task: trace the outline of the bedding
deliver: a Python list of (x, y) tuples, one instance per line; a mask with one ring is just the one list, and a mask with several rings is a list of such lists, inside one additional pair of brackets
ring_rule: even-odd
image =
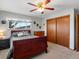
[(13, 41), (16, 41), (26, 39), (37, 38), (38, 36), (31, 35), (31, 31), (29, 30), (12, 30), (11, 32), (11, 36), (10, 45), (10, 49), (14, 48), (13, 47)]
[(33, 38), (38, 38), (40, 36), (29, 35), (31, 36), (23, 36), (17, 37), (19, 36), (15, 37), (16, 36), (11, 37), (10, 44), (10, 49), (14, 48), (13, 47), (13, 41), (15, 41), (24, 40), (25, 38), (25, 40)]
[(29, 35), (31, 36), (26, 36), (16, 37), (12, 37), (11, 40), (14, 41), (26, 39), (26, 40), (32, 38), (36, 38), (40, 36)]
[(32, 34), (27, 31), (22, 31), (20, 32), (14, 32), (13, 31), (12, 36), (16, 37), (27, 36), (31, 35)]

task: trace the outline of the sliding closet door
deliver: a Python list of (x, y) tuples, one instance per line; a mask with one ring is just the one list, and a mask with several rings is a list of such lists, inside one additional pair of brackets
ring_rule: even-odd
[(56, 19), (49, 19), (47, 22), (47, 37), (48, 41), (55, 43), (56, 43)]
[(78, 50), (79, 52), (79, 15), (77, 15), (76, 18), (76, 50)]
[(69, 47), (69, 43), (70, 33), (70, 17), (68, 16), (63, 16), (65, 17), (61, 17), (57, 18), (57, 44), (64, 45), (62, 46)]
[(63, 45), (63, 33), (64, 35), (63, 30), (63, 19), (61, 18), (57, 18), (57, 44)]

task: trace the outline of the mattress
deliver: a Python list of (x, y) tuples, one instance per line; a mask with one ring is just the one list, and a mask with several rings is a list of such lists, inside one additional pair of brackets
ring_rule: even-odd
[(40, 36), (28, 35), (30, 36), (26, 36), (16, 37), (12, 37), (11, 40), (14, 41), (26, 39), (35, 38), (39, 37)]

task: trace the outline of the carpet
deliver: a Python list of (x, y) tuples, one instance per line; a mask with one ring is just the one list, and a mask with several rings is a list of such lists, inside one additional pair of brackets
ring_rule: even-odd
[[(48, 42), (48, 53), (45, 53), (45, 52), (37, 56), (30, 58), (33, 59), (79, 59), (79, 52), (74, 51), (63, 46), (56, 44)], [(1, 50), (0, 53), (0, 59), (6, 59), (9, 49), (4, 49), (6, 50)]]

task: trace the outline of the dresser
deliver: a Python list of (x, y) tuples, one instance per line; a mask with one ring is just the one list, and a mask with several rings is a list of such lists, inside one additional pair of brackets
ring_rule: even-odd
[(34, 31), (34, 35), (39, 36), (44, 36), (44, 31)]

